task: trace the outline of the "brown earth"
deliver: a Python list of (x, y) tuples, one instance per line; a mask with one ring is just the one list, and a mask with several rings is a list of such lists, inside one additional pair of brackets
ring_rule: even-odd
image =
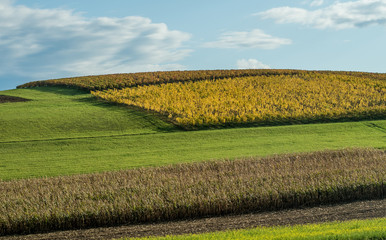
[(386, 199), (381, 200), (361, 201), (337, 205), (329, 205), (310, 208), (286, 210), (279, 211), (217, 217), (189, 220), (149, 224), (131, 225), (115, 227), (87, 229), (68, 231), (61, 231), (43, 234), (35, 234), (20, 236), (12, 236), (0, 237), (0, 240), (18, 240), (23, 239), (34, 240), (39, 239), (43, 240), (54, 239), (108, 239), (124, 237), (135, 237), (158, 236), (208, 232), (264, 226), (289, 225), (325, 222), (330, 221), (341, 221), (355, 219), (362, 219), (386, 217)]
[(22, 102), (29, 101), (29, 99), (22, 98), (20, 97), (10, 96), (4, 95), (0, 95), (0, 103), (11, 102)]

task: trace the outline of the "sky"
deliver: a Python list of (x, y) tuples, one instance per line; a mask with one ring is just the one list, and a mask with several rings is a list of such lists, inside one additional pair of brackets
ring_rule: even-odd
[(349, 1), (323, 0), (295, 0), (291, 1), (277, 0), (266, 1), (262, 0), (94, 0), (0, 0), (0, 90), (13, 89), (18, 85), (32, 81), (77, 76), (151, 71), (261, 68), (284, 69), (361, 71), (386, 73), (386, 0), (353, 0)]

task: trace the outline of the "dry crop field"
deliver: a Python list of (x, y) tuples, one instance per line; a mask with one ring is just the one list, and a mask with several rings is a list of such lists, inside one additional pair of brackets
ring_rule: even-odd
[(297, 154), (281, 155), (263, 158), (252, 158), (177, 165), (154, 168), (145, 168), (106, 173), (50, 178), (20, 180), (0, 183), (0, 191), (4, 194), (0, 195), (0, 234), (28, 233), (107, 226), (112, 226), (121, 224), (162, 221), (228, 214), (237, 214), (258, 211), (277, 210), (296, 207), (360, 200), (383, 198), (385, 193), (386, 152), (382, 150), (366, 149), (346, 149), (348, 150), (327, 151), (305, 154)]

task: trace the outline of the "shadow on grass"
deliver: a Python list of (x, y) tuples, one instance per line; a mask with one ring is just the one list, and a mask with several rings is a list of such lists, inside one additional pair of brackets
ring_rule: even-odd
[[(180, 128), (188, 131), (201, 130), (219, 129), (232, 128), (244, 128), (267, 127), (271, 127), (293, 125), (301, 125), (314, 124), (333, 123), (356, 122), (368, 121), (385, 120), (384, 113), (375, 113), (375, 114), (352, 116), (345, 116), (332, 118), (326, 117), (305, 118), (299, 119), (293, 118), (269, 120), (262, 121), (256, 122), (229, 122), (222, 124), (209, 124), (198, 126), (187, 125)], [(372, 123), (368, 124), (364, 124), (367, 126), (384, 132), (386, 130)]]
[(89, 91), (80, 89), (72, 88), (65, 86), (46, 86), (42, 87), (38, 87), (30, 88), (41, 92), (68, 96), (72, 96), (76, 97), (68, 100), (83, 103), (92, 106), (105, 109), (107, 114), (112, 111), (119, 111), (126, 112), (126, 114), (132, 118), (133, 116), (138, 119), (143, 119), (143, 121), (153, 126), (157, 131), (162, 132), (169, 132), (182, 131), (179, 127), (174, 125), (168, 121), (161, 115), (157, 113), (153, 113), (139, 108), (134, 108), (126, 105), (120, 104), (112, 103), (99, 99), (92, 95), (91, 95)]
[(82, 98), (73, 99), (73, 101), (81, 102), (90, 105), (106, 109), (106, 111), (125, 111), (127, 115), (134, 116), (139, 119), (143, 119), (145, 122), (149, 123), (154, 127), (160, 132), (174, 132), (184, 130), (176, 125), (172, 123), (164, 116), (156, 112), (148, 111), (144, 109), (127, 105), (114, 103), (103, 100), (96, 97), (92, 95), (89, 95)]
[(44, 87), (38, 87), (28, 88), (35, 90), (48, 93), (52, 93), (57, 94), (69, 96), (75, 96), (80, 95), (89, 94), (89, 91), (78, 89), (66, 87), (54, 86), (46, 86)]
[(17, 102), (23, 102), (30, 101), (30, 99), (28, 99), (20, 97), (5, 95), (0, 95), (0, 103), (4, 103)]

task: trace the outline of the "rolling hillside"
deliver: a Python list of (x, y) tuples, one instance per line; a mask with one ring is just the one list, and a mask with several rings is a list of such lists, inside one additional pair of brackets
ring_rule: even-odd
[[(302, 197), (306, 199), (316, 196), (314, 204), (360, 199), (360, 189), (352, 186), (363, 186), (374, 190), (365, 199), (384, 198), (383, 174), (386, 170), (382, 168), (385, 164), (386, 110), (386, 74), (378, 74), (354, 72), (327, 72), (288, 70), (218, 70), (206, 71), (164, 72), (95, 76), (33, 82), (25, 84), (14, 90), (1, 91), (0, 95), (23, 98), (29, 101), (5, 101), (0, 103), (0, 189), (19, 189), (17, 200), (26, 204), (36, 197), (22, 194), (21, 184), (37, 184), (37, 194), (41, 191), (50, 193), (51, 183), (64, 189), (71, 189), (60, 184), (73, 181), (75, 189), (84, 185), (77, 178), (92, 178), (101, 187), (107, 176), (113, 176), (120, 171), (127, 171), (135, 177), (135, 171), (152, 175), (151, 171), (165, 172), (165, 188), (154, 191), (160, 199), (182, 186), (166, 184), (172, 178), (167, 172), (179, 173), (181, 169), (198, 168), (200, 162), (217, 164), (225, 159), (241, 161), (246, 158), (260, 159), (269, 156), (265, 167), (269, 168), (272, 155), (287, 154), (296, 159), (315, 154), (327, 155), (332, 153), (334, 161), (343, 161), (345, 154), (353, 150), (356, 159), (362, 151), (374, 152), (379, 155), (364, 155), (358, 158), (358, 164), (352, 164), (351, 175), (359, 174), (355, 183), (348, 178), (331, 180), (332, 195), (323, 198), (311, 191)], [(356, 109), (358, 104), (362, 110), (350, 112), (351, 117), (340, 117), (334, 114), (319, 118), (310, 111), (305, 121), (293, 120), (255, 121), (240, 121), (235, 124), (209, 124), (203, 127), (185, 128), (172, 116), (174, 112), (151, 108), (164, 101), (179, 103), (178, 100), (161, 100), (156, 94), (144, 91), (143, 99), (154, 97), (148, 108), (133, 103), (127, 104), (107, 98), (100, 99), (103, 93), (126, 91), (122, 98), (134, 97), (139, 88), (155, 88), (164, 93), (174, 89), (175, 84), (192, 86), (196, 90), (201, 89), (194, 84), (209, 83), (223, 84), (252, 78), (278, 79), (301, 79), (303, 89), (310, 83), (323, 79), (328, 82), (336, 79), (352, 85), (345, 94), (349, 97), (355, 95), (346, 109)], [(101, 220), (96, 226), (113, 226), (118, 224), (183, 218), (183, 214), (176, 213), (174, 218), (145, 217), (137, 221), (127, 217), (120, 209), (127, 203), (118, 197), (127, 191), (144, 197), (146, 187), (136, 189), (120, 179), (115, 190), (101, 188), (96, 191), (91, 183), (89, 195), (65, 190), (56, 198), (80, 203), (78, 212), (87, 211), (92, 201), (99, 201), (100, 206), (110, 206), (108, 211), (93, 210), (80, 221), (87, 225), (76, 224), (79, 216), (64, 214), (62, 207), (55, 209), (35, 201), (46, 201), (55, 195), (49, 194), (34, 201), (36, 208), (31, 206), (20, 209), (5, 198), (0, 210), (8, 214), (7, 220), (0, 220), (0, 224), (4, 224), (4, 234), (36, 232), (94, 226), (87, 223)], [(340, 176), (348, 169), (330, 169), (324, 165), (310, 174)], [(187, 186), (195, 191), (208, 187), (209, 181), (191, 181)], [(233, 175), (220, 167), (208, 167), (215, 171), (211, 175)], [(254, 208), (241, 210), (229, 204), (230, 213), (250, 212)], [(272, 174), (273, 186), (285, 177)], [(177, 206), (195, 209), (193, 200), (187, 205), (181, 202)], [(339, 91), (331, 95), (323, 96), (329, 101), (340, 95)], [(238, 189), (249, 189), (240, 177)], [(230, 197), (230, 192), (224, 191), (219, 199)], [(276, 209), (269, 202), (262, 210)], [(167, 216), (174, 216), (175, 211), (169, 208)], [(95, 93), (99, 98), (92, 95), (89, 90), (103, 90)], [(213, 211), (208, 215), (221, 215), (221, 211)], [(295, 80), (291, 89), (296, 89), (298, 84)], [(369, 167), (368, 172), (362, 172), (363, 166)], [(171, 170), (176, 165), (181, 166), (180, 170)], [(50, 218), (43, 214), (56, 212)], [(352, 198), (344, 197), (353, 190)], [(139, 207), (145, 199), (139, 198)], [(291, 167), (299, 168), (293, 161)], [(348, 188), (338, 188), (339, 184)], [(356, 94), (349, 93), (357, 89)], [(207, 116), (202, 114), (204, 121)], [(157, 197), (151, 197), (156, 202)]]

